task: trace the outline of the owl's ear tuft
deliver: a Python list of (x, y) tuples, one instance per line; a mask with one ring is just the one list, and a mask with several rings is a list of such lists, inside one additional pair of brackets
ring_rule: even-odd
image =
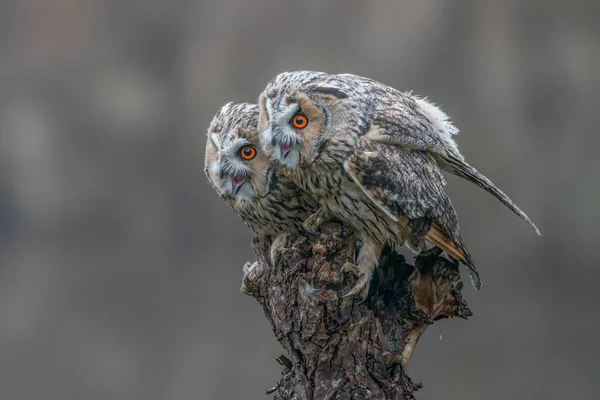
[(220, 118), (224, 111), (232, 107), (234, 103), (233, 102), (229, 102), (224, 105), (220, 107), (217, 111), (214, 116), (214, 119), (216, 119)]
[(257, 128), (258, 132), (262, 132), (268, 128), (270, 117), (268, 108), (271, 107), (267, 103), (269, 100), (264, 92), (260, 94), (258, 102), (259, 107), (259, 111)]
[(318, 108), (315, 105), (312, 99), (308, 96), (304, 94), (303, 94), (296, 96), (295, 102), (303, 113), (308, 115), (312, 117), (314, 113), (318, 112)]
[(328, 96), (330, 96), (334, 97), (339, 100), (344, 99), (348, 97), (348, 95), (340, 89), (335, 87), (325, 86), (314, 87), (314, 92)]

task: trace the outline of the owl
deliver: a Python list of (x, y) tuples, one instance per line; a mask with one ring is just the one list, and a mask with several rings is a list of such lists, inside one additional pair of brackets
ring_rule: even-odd
[(205, 157), (205, 174), (215, 190), (220, 196), (241, 218), (257, 237), (272, 243), (271, 255), (274, 259), (277, 246), (286, 234), (298, 232), (303, 229), (302, 222), (319, 210), (316, 201), (308, 194), (297, 187), (288, 177), (278, 174), (275, 163), (261, 150), (257, 128), (259, 109), (257, 105), (245, 103), (239, 104), (228, 103), (217, 112), (208, 129)]
[(284, 72), (271, 80), (259, 98), (260, 116), (259, 125), (261, 144), (265, 152), (282, 167), (282, 172), (313, 197), (329, 212), (355, 229), (362, 244), (355, 265), (360, 278), (348, 295), (366, 296), (373, 271), (383, 247), (405, 245), (417, 253), (437, 246), (467, 267), (474, 287), (480, 289), (481, 281), (473, 260), (460, 236), (457, 215), (445, 190), (444, 170), (473, 182), (492, 194), (539, 232), (531, 220), (494, 184), (465, 161), (453, 137), (458, 132), (444, 112), (428, 100), (404, 93), (368, 78), (349, 74), (333, 74), (311, 71)]

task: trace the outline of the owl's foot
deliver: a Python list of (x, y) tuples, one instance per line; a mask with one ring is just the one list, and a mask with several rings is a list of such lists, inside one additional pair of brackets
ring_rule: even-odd
[(310, 233), (317, 234), (321, 229), (324, 224), (331, 218), (331, 214), (329, 212), (325, 207), (322, 207), (310, 216), (303, 222), (303, 226), (306, 231)]
[(391, 350), (383, 353), (384, 358), (384, 362), (387, 367), (393, 367), (397, 365), (401, 365), (404, 369), (407, 366), (412, 356), (412, 352), (414, 348), (414, 344), (407, 344), (403, 350)]
[(347, 271), (350, 274), (355, 276), (359, 276), (360, 273), (358, 268), (357, 268), (355, 264), (348, 262), (346, 262), (341, 268), (340, 270), (340, 274)]
[(241, 288), (242, 293), (250, 295), (256, 287), (258, 280), (262, 277), (263, 273), (260, 267), (258, 262), (250, 263), (251, 262), (246, 262), (243, 267), (243, 276)]
[(284, 249), (287, 247), (288, 238), (288, 234), (279, 234), (273, 241), (270, 248), (270, 256), (272, 265), (277, 265), (280, 259)]
[(405, 366), (404, 355), (402, 351), (400, 350), (391, 350), (383, 353), (385, 365), (389, 367), (391, 367), (395, 365), (400, 365)]
[(354, 296), (358, 297), (362, 303), (368, 296), (371, 279), (373, 275), (374, 270), (378, 263), (378, 260), (381, 254), (381, 246), (367, 236), (362, 235), (361, 239), (362, 245), (356, 258), (357, 260), (356, 265), (345, 263), (341, 270), (347, 270), (355, 275), (359, 277), (354, 287), (345, 295), (342, 297)]
[(346, 294), (341, 297), (344, 298), (354, 296), (358, 298), (362, 302), (367, 298), (369, 290), (370, 283), (372, 276), (372, 270), (367, 268), (363, 269), (351, 263), (347, 262), (341, 267), (340, 273), (345, 272), (358, 277), (358, 279), (353, 288)]

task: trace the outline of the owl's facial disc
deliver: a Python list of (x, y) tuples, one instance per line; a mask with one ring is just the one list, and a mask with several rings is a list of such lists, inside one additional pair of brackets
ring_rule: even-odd
[(252, 200), (254, 193), (253, 169), (258, 153), (257, 148), (245, 138), (241, 138), (228, 141), (219, 154), (219, 169), (218, 173), (221, 187), (227, 195), (233, 197), (237, 200)]
[(205, 171), (216, 191), (231, 205), (243, 207), (252, 207), (257, 198), (265, 195), (268, 190), (267, 173), (270, 163), (269, 157), (261, 150), (257, 126), (259, 114), (259, 105), (244, 103), (234, 104), (229, 102), (218, 111), (209, 127), (206, 149), (205, 164)]
[(324, 130), (326, 121), (325, 110), (314, 102), (305, 91), (291, 90), (272, 93), (268, 90), (263, 93), (259, 100), (261, 110), (259, 128), (262, 132), (260, 136), (262, 147), (269, 157), (280, 165), (289, 169), (304, 168), (314, 159), (313, 145)]
[[(298, 168), (300, 161), (300, 153), (299, 151), (303, 141), (302, 137), (296, 129), (291, 124), (299, 108), (297, 104), (291, 104), (272, 120), (269, 128), (266, 133), (265, 138), (269, 141), (272, 148), (272, 157), (281, 164), (288, 168)], [(306, 120), (304, 127), (308, 121), (307, 117), (301, 116)]]

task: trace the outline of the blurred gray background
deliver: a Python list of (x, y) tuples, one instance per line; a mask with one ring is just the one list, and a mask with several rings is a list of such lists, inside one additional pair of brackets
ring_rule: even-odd
[(431, 98), (450, 114), (461, 131), (458, 140), (468, 159), (510, 195), (537, 223), (543, 234), (541, 238), (493, 198), (466, 182), (449, 177), (449, 191), (460, 216), (463, 235), (478, 263), (485, 285), (481, 293), (466, 292), (475, 315), (468, 321), (444, 320), (427, 331), (409, 368), (414, 379), (425, 383), (419, 399), (600, 399), (600, 297), (597, 287), (600, 276), (600, 159), (596, 149), (599, 143), (600, 35), (599, 1), (442, 1), (312, 1), (72, 0), (5, 0), (0, 2), (0, 399), (147, 399), (266, 399), (264, 392), (278, 380), (281, 369), (273, 359), (282, 352), (255, 301), (239, 292), (242, 264), (253, 258), (248, 230), (211, 189), (202, 171), (206, 129), (216, 110), (227, 101), (254, 101), (270, 78), (285, 70), (310, 69), (361, 74)]

